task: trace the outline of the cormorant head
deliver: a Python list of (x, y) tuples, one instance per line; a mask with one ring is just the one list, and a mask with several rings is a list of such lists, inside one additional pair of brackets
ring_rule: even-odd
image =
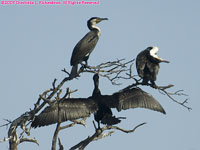
[(101, 18), (97, 17), (93, 17), (89, 19), (88, 22), (89, 23), (93, 24), (97, 24), (102, 21), (104, 20), (108, 20), (108, 18)]
[(107, 18), (93, 17), (89, 19), (87, 23), (89, 29), (91, 30), (95, 28), (96, 29), (100, 31), (100, 29), (95, 25), (104, 20), (108, 20), (108, 18)]
[(99, 76), (96, 72), (96, 75), (95, 73), (93, 77), (94, 83), (95, 83), (99, 81)]
[(96, 74), (94, 74), (93, 78), (94, 84), (94, 88), (92, 96), (94, 97), (98, 97), (101, 96), (101, 91), (99, 89), (99, 76), (96, 72)]
[(147, 50), (149, 50), (150, 56), (152, 57), (159, 62), (162, 62), (169, 63), (169, 61), (163, 59), (157, 56), (158, 51), (159, 51), (158, 47), (154, 46), (150, 46), (152, 47), (148, 47)]

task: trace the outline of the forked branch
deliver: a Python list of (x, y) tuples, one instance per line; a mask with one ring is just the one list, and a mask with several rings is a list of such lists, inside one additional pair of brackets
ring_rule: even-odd
[[(130, 130), (123, 129), (119, 127), (115, 126), (105, 126), (101, 128), (96, 128), (95, 124), (94, 126), (95, 126), (96, 131), (95, 132), (92, 136), (88, 137), (84, 140), (74, 146), (70, 148), (70, 150), (74, 150), (78, 149), (80, 150), (84, 150), (85, 147), (93, 141), (101, 139), (112, 134), (113, 133), (115, 132), (113, 131), (111, 131), (105, 134), (102, 133), (107, 130), (112, 130), (112, 129), (121, 131), (125, 133), (130, 133), (135, 132), (136, 129), (141, 126), (147, 123), (142, 123), (138, 125), (137, 126)], [(94, 124), (94, 121), (93, 123)]]

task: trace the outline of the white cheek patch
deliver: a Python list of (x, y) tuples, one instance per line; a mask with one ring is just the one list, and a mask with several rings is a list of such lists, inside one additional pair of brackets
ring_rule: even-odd
[(97, 22), (97, 19), (93, 19), (92, 22)]
[(151, 49), (150, 51), (150, 55), (155, 58), (161, 61), (165, 61), (165, 60), (161, 58), (157, 55), (158, 49), (159, 51), (158, 47), (153, 47), (152, 51)]
[(151, 54), (151, 56), (157, 59), (162, 61), (163, 59), (158, 56), (155, 54)]
[(157, 55), (158, 49), (159, 51), (158, 47), (152, 47), (154, 48), (150, 50), (150, 55), (155, 58), (159, 59), (159, 57)]

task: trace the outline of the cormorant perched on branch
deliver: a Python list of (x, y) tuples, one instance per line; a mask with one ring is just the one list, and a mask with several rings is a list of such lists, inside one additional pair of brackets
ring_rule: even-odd
[(97, 43), (100, 36), (101, 32), (100, 28), (95, 25), (104, 20), (109, 20), (106, 18), (93, 17), (87, 21), (87, 25), (90, 30), (76, 45), (73, 50), (70, 63), (72, 67), (71, 73), (71, 77), (75, 77), (77, 76), (78, 64), (82, 62), (83, 61), (85, 61), (87, 66), (87, 61), (90, 55), (90, 54), (94, 49)]
[(159, 47), (152, 46), (154, 47), (149, 47), (144, 50), (137, 55), (136, 62), (136, 66), (138, 74), (143, 80), (142, 82), (145, 86), (146, 83), (147, 85), (149, 81), (153, 84), (151, 85), (155, 85), (155, 83), (159, 69), (159, 63), (162, 62), (169, 63), (169, 61), (163, 59), (157, 56), (158, 48)]
[(117, 124), (121, 122), (122, 121), (118, 118), (117, 118), (114, 116), (113, 115), (110, 107), (108, 107), (105, 103), (104, 105), (104, 101), (100, 100), (102, 99), (102, 97), (99, 87), (99, 75), (97, 74), (96, 73), (93, 77), (94, 84), (94, 88), (92, 96), (92, 98), (94, 98), (97, 103), (98, 107), (98, 108), (97, 112), (94, 113), (94, 117), (95, 119), (98, 123), (98, 127), (100, 128), (100, 120), (102, 124), (111, 125)]
[(112, 112), (110, 108), (115, 108), (119, 111), (124, 110), (131, 108), (146, 108), (152, 110), (158, 111), (164, 114), (165, 114), (165, 111), (158, 101), (157, 101), (149, 94), (145, 92), (139, 88), (133, 88), (123, 91), (123, 90), (115, 93), (111, 95), (101, 95), (100, 91), (98, 87), (98, 82), (99, 78), (98, 74), (95, 74), (93, 78), (95, 87), (92, 96), (87, 98), (69, 98), (61, 100), (58, 102), (45, 108), (38, 116), (37, 115), (31, 125), (33, 127), (39, 127), (57, 123), (59, 118), (58, 115), (58, 109), (59, 111), (61, 122), (63, 122), (69, 120), (73, 120), (81, 118), (88, 117), (93, 113), (94, 113), (95, 117), (95, 119), (99, 124), (101, 120), (101, 123), (110, 125), (119, 123), (120, 121), (119, 119), (112, 115)]

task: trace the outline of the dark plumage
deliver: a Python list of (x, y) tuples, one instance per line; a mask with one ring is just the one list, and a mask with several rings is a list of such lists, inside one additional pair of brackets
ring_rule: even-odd
[(159, 63), (162, 62), (169, 63), (169, 61), (163, 59), (157, 56), (158, 48), (159, 47), (148, 47), (137, 55), (136, 62), (136, 67), (138, 74), (143, 80), (143, 84), (148, 84), (149, 80), (154, 86), (157, 78), (157, 76), (159, 69)]
[(85, 117), (89, 117), (92, 113), (94, 113), (95, 119), (99, 124), (100, 122), (104, 124), (111, 125), (116, 124), (120, 122), (120, 118), (116, 118), (112, 113), (111, 108), (115, 108), (119, 111), (124, 110), (131, 108), (146, 108), (152, 110), (158, 111), (164, 114), (165, 114), (165, 111), (158, 101), (157, 101), (149, 94), (145, 92), (139, 88), (134, 88), (123, 91), (120, 91), (115, 93), (111, 95), (101, 95), (101, 93), (98, 87), (99, 76), (96, 74), (93, 78), (95, 87), (93, 91), (93, 95), (91, 97), (85, 98), (69, 98), (62, 100), (59, 101), (59, 105), (57, 102), (53, 105), (47, 107), (37, 116), (35, 118), (31, 126), (37, 128), (35, 127), (39, 127), (49, 125), (58, 122), (58, 104), (59, 106), (61, 121), (62, 122), (69, 120), (73, 120)]
[(97, 74), (96, 73), (93, 77), (94, 84), (94, 88), (92, 96), (93, 99), (97, 102), (98, 108), (97, 112), (94, 113), (94, 117), (95, 119), (98, 123), (98, 127), (100, 128), (100, 121), (102, 124), (111, 125), (112, 125), (120, 123), (122, 121), (118, 118), (117, 118), (114, 116), (113, 115), (110, 107), (108, 107), (102, 100), (101, 101), (102, 97), (99, 87), (99, 75)]
[(48, 106), (37, 116), (35, 116), (35, 118), (31, 125), (31, 126), (35, 128), (37, 127), (46, 126), (57, 123), (59, 118), (58, 117), (58, 106), (59, 104), (59, 106), (61, 121), (62, 122), (69, 120), (73, 120), (81, 118), (88, 117), (93, 113), (96, 112), (97, 108), (96, 102), (93, 99), (89, 98), (66, 98), (68, 99), (61, 100), (58, 102), (52, 105)]
[(94, 49), (99, 39), (101, 33), (100, 28), (95, 25), (103, 20), (109, 20), (106, 18), (92, 17), (92, 18), (88, 20), (87, 25), (90, 30), (76, 45), (72, 53), (70, 64), (72, 66), (71, 77), (73, 77), (77, 76), (77, 74), (78, 64), (82, 62), (83, 61), (85, 61), (87, 66), (87, 61), (90, 55), (90, 54)]

